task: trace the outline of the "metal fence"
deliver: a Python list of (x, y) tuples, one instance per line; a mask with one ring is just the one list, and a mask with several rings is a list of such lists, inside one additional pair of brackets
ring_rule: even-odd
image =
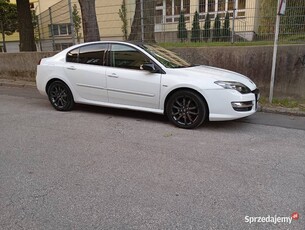
[[(98, 29), (102, 40), (134, 40), (155, 41), (161, 43), (199, 42), (203, 43), (218, 42), (228, 42), (232, 43), (243, 42), (270, 42), (274, 40), (275, 25), (277, 10), (277, 0), (156, 0), (152, 1), (142, 0), (116, 0), (108, 1), (101, 0), (96, 2), (96, 14), (99, 27), (94, 29)], [(83, 34), (80, 21), (78, 20), (81, 15), (78, 0), (62, 0), (37, 16), (38, 20), (36, 28), (36, 36), (38, 48), (43, 51), (56, 50), (61, 50), (73, 44), (83, 42)], [(305, 43), (305, 0), (288, 0), (285, 15), (281, 16), (279, 41), (285, 43)]]

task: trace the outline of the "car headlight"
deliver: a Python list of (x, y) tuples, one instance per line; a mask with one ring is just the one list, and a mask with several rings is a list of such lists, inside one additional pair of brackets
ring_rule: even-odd
[(246, 94), (251, 92), (251, 91), (248, 87), (243, 84), (238, 82), (228, 81), (218, 81), (214, 82), (214, 83), (226, 89), (232, 89), (237, 91), (241, 93), (242, 94)]

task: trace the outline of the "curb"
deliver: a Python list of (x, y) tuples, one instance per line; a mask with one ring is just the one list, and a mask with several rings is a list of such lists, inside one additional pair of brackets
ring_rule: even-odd
[(27, 88), (36, 88), (36, 84), (35, 82), (25, 81), (20, 81), (6, 80), (0, 79), (0, 86), (12, 87)]
[(258, 110), (259, 112), (272, 113), (287, 115), (296, 116), (300, 116), (305, 117), (305, 111), (300, 111), (302, 110), (292, 108), (276, 107), (272, 107), (260, 106), (260, 108)]
[[(257, 112), (273, 113), (287, 115), (296, 116), (300, 116), (305, 117), (305, 111), (302, 111), (298, 109), (292, 108), (288, 108), (272, 106), (272, 107), (265, 106), (259, 105)], [(18, 81), (10, 80), (0, 79), (0, 86), (12, 87), (27, 88), (36, 88), (36, 82), (28, 81)]]

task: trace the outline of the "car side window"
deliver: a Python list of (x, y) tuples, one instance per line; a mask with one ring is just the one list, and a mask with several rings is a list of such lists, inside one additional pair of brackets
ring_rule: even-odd
[(105, 54), (107, 50), (108, 46), (108, 44), (91, 44), (93, 45), (89, 45), (81, 47), (80, 47), (79, 51), (79, 55), (78, 60), (79, 63), (97, 65), (105, 65)]
[(78, 56), (79, 50), (78, 48), (73, 50), (72, 50), (67, 53), (66, 60), (68, 62), (72, 62), (77, 63), (78, 61)]
[(110, 55), (111, 65), (113, 67), (124, 68), (131, 69), (135, 69), (139, 70), (142, 69), (142, 65), (146, 63), (150, 63), (150, 61), (148, 57), (141, 52), (134, 48), (126, 45), (118, 44), (112, 44)]

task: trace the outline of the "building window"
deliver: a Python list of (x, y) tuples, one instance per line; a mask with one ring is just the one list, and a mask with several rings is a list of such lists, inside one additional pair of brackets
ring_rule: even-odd
[(216, 10), (216, 6), (215, 8), (216, 4), (216, 1), (214, 0), (207, 0), (206, 3), (207, 1), (208, 8), (208, 12), (215, 12)]
[(239, 17), (245, 17), (246, 0), (199, 0), (199, 8), (200, 18), (203, 19), (207, 12), (208, 13), (209, 13), (212, 18), (216, 16), (216, 13), (218, 13), (222, 16), (224, 16), (226, 12), (230, 12), (230, 16), (233, 17), (234, 3), (235, 2), (236, 15), (234, 16)]
[(49, 25), (49, 35), (52, 36), (64, 36), (71, 35), (72, 31), (71, 33), (71, 24), (51, 24), (53, 25)]
[(55, 48), (56, 51), (60, 51), (65, 49), (73, 45), (73, 43), (56, 43), (54, 48)]
[(183, 10), (183, 11), (185, 15), (185, 20), (188, 21), (190, 20), (190, 0), (157, 0), (156, 11), (156, 22), (157, 24), (167, 22), (167, 23), (172, 22), (178, 22), (181, 11)]
[(156, 19), (156, 24), (159, 24), (163, 22), (163, 0), (157, 0), (156, 3), (156, 13), (155, 11)]

